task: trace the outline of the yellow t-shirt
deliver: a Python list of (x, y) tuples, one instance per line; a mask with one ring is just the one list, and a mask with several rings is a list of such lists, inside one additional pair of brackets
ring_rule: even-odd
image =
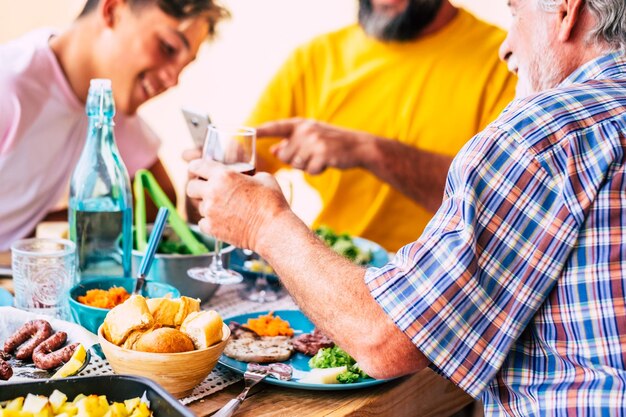
[[(460, 8), (453, 21), (437, 33), (406, 43), (384, 43), (367, 36), (357, 24), (320, 36), (295, 50), (269, 84), (248, 121), (252, 125), (288, 117), (306, 117), (346, 128), (364, 131), (437, 153), (454, 156), (467, 141), (496, 117), (514, 95), (515, 79), (498, 59), (497, 49), (506, 35), (503, 31), (478, 19)], [(328, 169), (320, 175), (305, 175), (305, 179), (320, 195), (323, 207), (313, 225), (326, 224), (338, 232), (345, 232), (370, 239), (393, 251), (418, 238), (433, 214), (364, 169)], [(258, 142), (258, 152), (273, 172), (285, 166), (268, 151), (276, 141), (264, 139)]]

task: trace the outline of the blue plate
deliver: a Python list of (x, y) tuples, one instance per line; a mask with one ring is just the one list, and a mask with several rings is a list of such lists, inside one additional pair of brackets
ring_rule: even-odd
[[(363, 250), (370, 250), (372, 253), (372, 259), (367, 266), (370, 266), (379, 268), (387, 264), (389, 259), (387, 251), (380, 245), (372, 241), (359, 237), (352, 237), (353, 241), (356, 246)], [(248, 268), (244, 267), (246, 256), (241, 249), (237, 248), (230, 255), (229, 267), (236, 271), (241, 273), (245, 278), (254, 279), (258, 278), (261, 274), (258, 272), (250, 271)], [(266, 277), (270, 283), (278, 281), (278, 277), (273, 274), (268, 274)]]
[(11, 293), (7, 290), (2, 288), (0, 288), (0, 306), (13, 306), (13, 297)]
[(359, 237), (353, 237), (353, 241), (355, 245), (361, 249), (366, 250), (370, 250), (372, 253), (372, 259), (369, 263), (368, 266), (379, 268), (387, 264), (389, 260), (388, 253), (383, 247), (376, 243), (367, 239)]
[[(320, 384), (302, 383), (298, 380), (308, 375), (311, 369), (308, 364), (310, 357), (296, 352), (291, 356), (290, 360), (283, 362), (292, 366), (294, 370), (293, 379), (288, 381), (283, 381), (270, 377), (263, 380), (269, 384), (293, 388), (312, 390), (347, 390), (363, 388), (381, 384), (390, 380), (378, 380), (371, 378), (366, 378), (350, 384)], [(304, 314), (298, 310), (283, 310), (279, 311), (274, 311), (274, 315), (288, 321), (296, 333), (295, 335), (313, 332), (314, 326)], [(235, 360), (224, 355), (219, 358), (219, 363), (236, 372), (242, 374), (245, 372), (248, 363)], [(241, 324), (245, 324), (249, 318), (255, 318), (269, 313), (266, 311), (236, 316), (224, 320), (227, 324), (233, 321)]]

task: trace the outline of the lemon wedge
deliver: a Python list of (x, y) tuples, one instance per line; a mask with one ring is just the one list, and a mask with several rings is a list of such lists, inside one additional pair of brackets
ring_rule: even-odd
[(302, 383), (319, 384), (338, 384), (337, 376), (347, 370), (347, 366), (344, 365), (340, 367), (326, 368), (312, 368), (308, 375), (298, 381)]
[(87, 353), (83, 344), (79, 344), (68, 362), (64, 364), (61, 368), (59, 368), (51, 378), (52, 379), (62, 378), (70, 376), (76, 374), (79, 370), (85, 363), (87, 359)]
[(271, 266), (262, 260), (249, 260), (244, 262), (244, 267), (251, 272), (257, 273), (274, 274), (275, 272)]

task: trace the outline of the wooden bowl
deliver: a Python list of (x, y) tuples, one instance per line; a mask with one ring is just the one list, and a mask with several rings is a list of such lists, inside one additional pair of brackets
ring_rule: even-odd
[(156, 382), (177, 398), (185, 397), (191, 393), (193, 389), (207, 377), (215, 366), (227, 343), (230, 333), (228, 326), (224, 323), (222, 340), (218, 343), (205, 349), (179, 353), (156, 353), (136, 351), (122, 348), (108, 341), (102, 334), (102, 325), (98, 330), (98, 336), (101, 347), (108, 361), (116, 374), (127, 374), (147, 377)]

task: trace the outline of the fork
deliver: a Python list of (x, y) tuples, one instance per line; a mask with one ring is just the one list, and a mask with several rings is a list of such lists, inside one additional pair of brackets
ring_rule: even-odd
[(237, 397), (231, 400), (213, 415), (212, 417), (231, 417), (239, 407), (246, 397), (251, 388), (264, 379), (268, 374), (268, 372), (254, 369), (248, 369), (244, 373), (245, 388)]

